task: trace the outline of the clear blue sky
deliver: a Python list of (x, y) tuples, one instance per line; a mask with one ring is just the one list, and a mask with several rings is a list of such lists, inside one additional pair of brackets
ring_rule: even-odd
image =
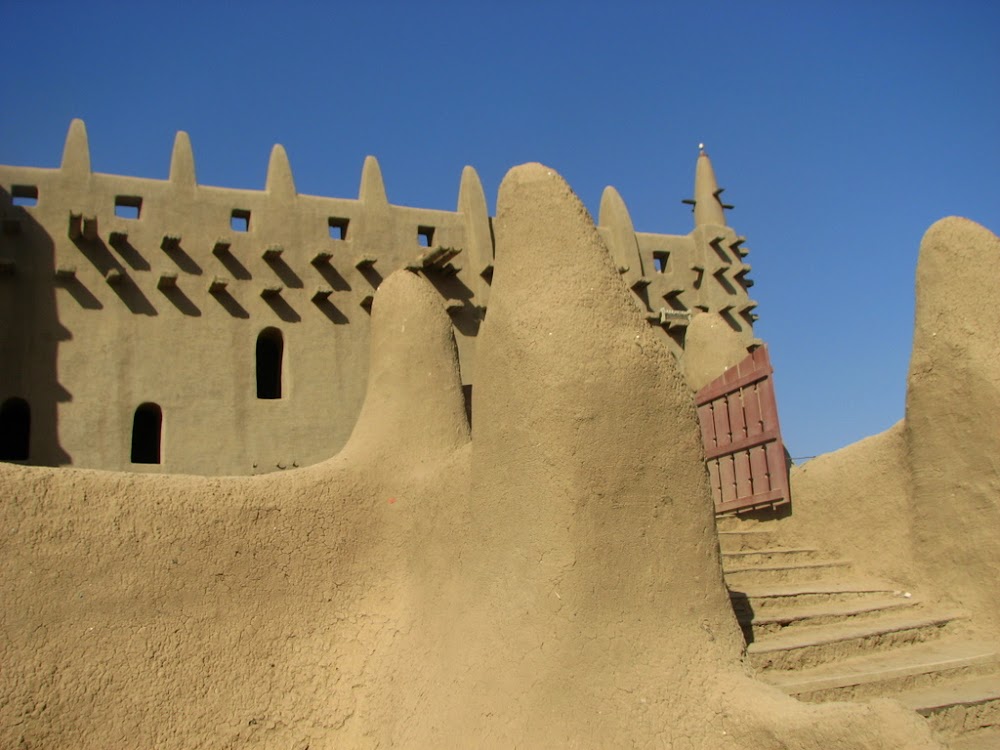
[(191, 133), (200, 183), (262, 189), (271, 144), (286, 146), (300, 193), (355, 197), (364, 155), (378, 156), (392, 203), (453, 209), (463, 165), (478, 169), (492, 207), (504, 171), (519, 162), (541, 161), (559, 170), (595, 214), (605, 184), (619, 188), (640, 231), (687, 233), (692, 217), (680, 200), (689, 197), (698, 142), (704, 141), (731, 203), (730, 224), (747, 237), (760, 316), (757, 331), (771, 346), (786, 444), (794, 457), (824, 453), (885, 429), (901, 418), (912, 332), (914, 270), (921, 234), (939, 217), (959, 213), (1000, 232), (1000, 3), (992, 1), (621, 3), (561, 2), (148, 3), (3, 2), (5, 64), (0, 109), (0, 163), (57, 167), (70, 118), (87, 121), (94, 170), (165, 179), (175, 130)]

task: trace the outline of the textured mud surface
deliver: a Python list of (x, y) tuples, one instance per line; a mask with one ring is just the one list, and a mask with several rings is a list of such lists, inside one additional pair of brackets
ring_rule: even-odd
[(499, 192), (495, 284), (481, 337), (472, 433), (467, 427), (449, 319), (424, 280), (405, 271), (386, 279), (375, 298), (370, 385), (360, 420), (343, 452), (316, 467), (251, 479), (215, 479), (0, 467), (1, 625), (0, 744), (5, 747), (512, 747), (833, 748), (935, 747), (921, 718), (888, 701), (808, 707), (750, 678), (739, 633), (725, 590), (693, 404), (683, 376), (640, 318), (588, 214), (560, 177), (539, 164), (512, 169)]

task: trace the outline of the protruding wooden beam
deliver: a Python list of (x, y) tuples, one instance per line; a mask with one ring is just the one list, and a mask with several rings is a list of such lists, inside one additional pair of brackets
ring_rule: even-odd
[(82, 235), (82, 214), (70, 212), (68, 224), (68, 234), (69, 238), (74, 240), (79, 239)]
[(157, 288), (163, 290), (176, 288), (178, 275), (177, 273), (169, 272), (165, 272), (160, 275), (157, 284)]
[(225, 292), (227, 289), (229, 282), (228, 278), (216, 276), (210, 283), (209, 288), (209, 292), (213, 294), (219, 294)]
[(164, 235), (161, 242), (161, 247), (164, 251), (169, 252), (178, 250), (182, 239), (180, 235)]
[(98, 236), (98, 222), (96, 216), (85, 216), (82, 221), (83, 227), (82, 234), (88, 240), (95, 240)]
[(264, 287), (259, 295), (265, 299), (271, 299), (280, 296), (283, 290), (283, 286), (278, 285)]
[(311, 300), (316, 303), (322, 302), (328, 299), (331, 295), (333, 291), (330, 287), (321, 286), (316, 288), (311, 296)]
[(121, 269), (117, 268), (111, 268), (104, 275), (106, 282), (111, 285), (118, 285), (123, 281), (124, 275)]
[(262, 255), (263, 259), (268, 262), (274, 262), (280, 259), (284, 251), (283, 246), (276, 244), (272, 244), (265, 249)]

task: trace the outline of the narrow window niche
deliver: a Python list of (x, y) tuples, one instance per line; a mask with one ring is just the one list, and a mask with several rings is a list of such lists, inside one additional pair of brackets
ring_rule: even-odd
[(431, 226), (424, 226), (422, 225), (417, 228), (418, 242), (421, 247), (431, 247), (433, 243), (435, 228)]
[(248, 232), (250, 228), (251, 211), (242, 209), (232, 209), (230, 225), (233, 231), (242, 232)]
[(162, 410), (156, 403), (147, 402), (140, 405), (134, 413), (131, 449), (131, 462), (135, 464), (161, 464)]
[(329, 217), (328, 221), (329, 233), (330, 238), (336, 240), (346, 240), (348, 231), (349, 219), (341, 217)]
[(282, 399), (283, 337), (281, 331), (276, 328), (270, 327), (262, 330), (257, 338), (256, 351), (256, 371), (257, 399)]
[(669, 251), (653, 251), (653, 257), (654, 269), (658, 274), (666, 273), (669, 256)]
[(121, 218), (135, 220), (139, 219), (142, 205), (142, 198), (138, 196), (132, 196), (120, 195), (115, 197), (115, 216)]
[(21, 398), (13, 397), (6, 400), (0, 407), (0, 460), (15, 461), (26, 461), (29, 457), (30, 435), (30, 408), (27, 402)]
[(37, 205), (39, 195), (37, 186), (31, 185), (12, 185), (11, 190), (12, 205), (16, 206), (27, 207), (33, 207)]

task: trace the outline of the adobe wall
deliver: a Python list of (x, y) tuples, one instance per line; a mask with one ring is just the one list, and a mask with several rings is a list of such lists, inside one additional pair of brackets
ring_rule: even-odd
[[(381, 280), (395, 270), (407, 267), (425, 277), (444, 298), (456, 333), (464, 385), (475, 383), (475, 338), (487, 307), (493, 256), (492, 225), (480, 179), (470, 166), (463, 171), (456, 212), (390, 205), (376, 159), (366, 159), (357, 200), (298, 195), (284, 148), (274, 147), (263, 192), (198, 185), (190, 141), (184, 133), (177, 134), (168, 181), (92, 173), (84, 124), (73, 121), (60, 169), (0, 166), (0, 405), (12, 397), (24, 399), (32, 409), (29, 463), (120, 470), (208, 474), (248, 474), (314, 464), (342, 448), (357, 419), (366, 383), (371, 299)], [(737, 336), (751, 344), (753, 314), (740, 239), (726, 226), (699, 226), (687, 237), (635, 232), (623, 200), (609, 187), (602, 201), (598, 229), (651, 326), (666, 345), (679, 355), (691, 315), (709, 310), (724, 316)], [(280, 330), (284, 347), (281, 399), (257, 399), (255, 356), (257, 337), (266, 327)], [(163, 413), (161, 464), (131, 463), (134, 411), (143, 403), (156, 403)]]

